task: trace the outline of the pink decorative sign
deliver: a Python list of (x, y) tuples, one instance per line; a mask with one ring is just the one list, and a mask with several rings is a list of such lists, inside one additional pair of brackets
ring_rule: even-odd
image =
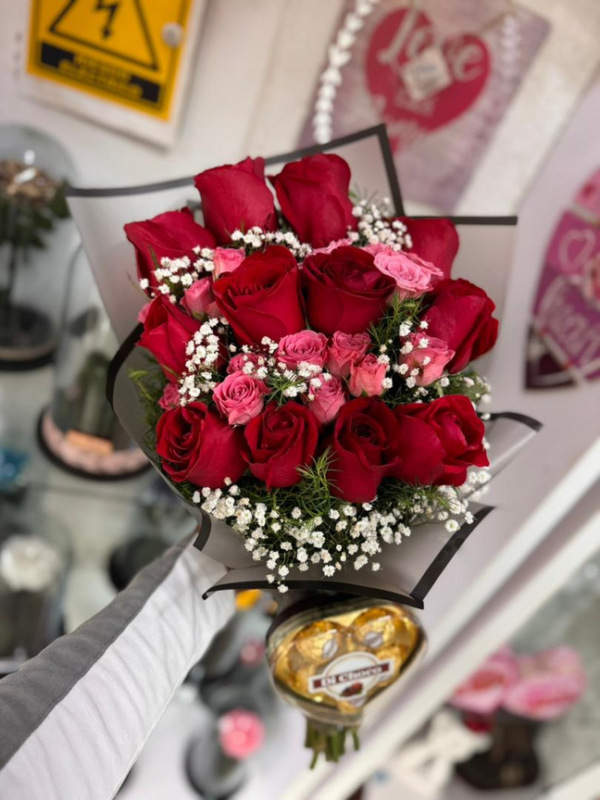
[(533, 308), (533, 320), (529, 339), (526, 381), (528, 388), (550, 388), (574, 385), (600, 377), (600, 167), (579, 190), (571, 206), (564, 211), (555, 228), (548, 246)]
[(543, 18), (507, 0), (423, 0), (419, 3), (393, 0), (348, 0), (331, 47), (302, 139), (303, 144), (321, 143), (383, 121), (387, 126), (404, 195), (444, 212), (452, 212), (530, 65), (547, 34), (549, 26)]

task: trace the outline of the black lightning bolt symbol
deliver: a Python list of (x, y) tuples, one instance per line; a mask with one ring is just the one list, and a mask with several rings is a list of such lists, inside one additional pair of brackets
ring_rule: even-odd
[(95, 11), (107, 11), (108, 15), (105, 26), (102, 31), (103, 38), (109, 38), (112, 34), (112, 30), (111, 28), (115, 15), (119, 8), (120, 4), (120, 0), (113, 2), (106, 2), (106, 0), (97, 0), (96, 4)]

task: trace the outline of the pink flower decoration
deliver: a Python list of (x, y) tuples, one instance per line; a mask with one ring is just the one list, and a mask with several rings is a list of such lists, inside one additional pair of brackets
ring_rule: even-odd
[(313, 364), (322, 368), (328, 360), (327, 338), (324, 334), (309, 330), (305, 330), (283, 337), (279, 342), (279, 346), (276, 355), (277, 361), (283, 362), (288, 368), (295, 369), (303, 362)]
[(173, 409), (180, 405), (180, 394), (176, 384), (172, 383), (168, 383), (159, 402), (159, 406), (165, 410)]
[(215, 301), (212, 290), (212, 278), (208, 277), (204, 277), (196, 281), (184, 292), (184, 296), (182, 302), (182, 307), (190, 314), (195, 315), (205, 314), (218, 317), (220, 313)]
[(394, 279), (397, 287), (395, 293), (401, 300), (411, 297), (418, 297), (431, 290), (435, 284), (435, 279), (443, 277), (443, 272), (429, 262), (424, 261), (415, 254), (401, 251), (397, 252), (388, 248), (374, 255), (375, 266), (384, 274)]
[[(420, 333), (414, 333), (409, 336), (408, 340), (414, 349), (402, 358), (402, 363), (408, 364), (409, 372), (415, 369), (419, 369), (419, 375), (415, 376), (416, 386), (428, 386), (443, 375), (444, 369), (454, 356), (456, 351), (449, 349), (443, 340)], [(427, 342), (425, 347), (418, 346), (423, 342)]]
[(224, 753), (231, 758), (242, 760), (247, 758), (257, 751), (264, 743), (265, 731), (263, 722), (255, 713), (242, 709), (235, 709), (220, 717), (218, 726), (219, 743)]
[(366, 333), (359, 333), (353, 335), (338, 331), (333, 334), (331, 342), (329, 346), (329, 356), (327, 364), (329, 370), (334, 376), (341, 377), (349, 376), (351, 364), (360, 360), (364, 357), (371, 343), (370, 336)]
[(363, 395), (370, 397), (381, 395), (384, 391), (383, 382), (386, 376), (387, 368), (387, 364), (379, 362), (376, 356), (372, 354), (367, 354), (361, 361), (351, 364), (349, 384), (350, 393), (355, 397), (359, 397)]
[(453, 706), (467, 712), (483, 715), (491, 715), (502, 706), (507, 693), (519, 681), (519, 668), (517, 659), (507, 647), (489, 657), (485, 663), (462, 684), (455, 691), (450, 701)]
[(347, 238), (343, 238), (331, 242), (330, 244), (325, 247), (317, 248), (312, 250), (312, 254), (323, 253), (328, 254), (339, 247), (344, 246), (351, 246), (353, 243), (351, 239)]
[(370, 254), (374, 256), (378, 255), (379, 253), (393, 251), (387, 246), (383, 244), (378, 242), (378, 243), (368, 245), (361, 248), (361, 249)]
[(543, 721), (556, 719), (564, 714), (582, 695), (586, 687), (586, 682), (584, 674), (575, 675), (544, 673), (533, 673), (523, 678), (508, 693), (504, 701), (505, 709), (516, 715), (536, 720)]
[(342, 382), (340, 378), (334, 377), (328, 381), (324, 381), (321, 387), (314, 392), (314, 400), (308, 403), (308, 407), (322, 425), (326, 425), (337, 417), (339, 411), (347, 400)]
[(227, 273), (234, 272), (239, 266), (245, 258), (244, 250), (231, 248), (223, 248), (217, 247), (214, 251), (213, 255), (214, 271), (214, 277), (217, 278), (222, 275)]
[(253, 418), (260, 414), (264, 405), (264, 396), (269, 390), (263, 381), (242, 372), (236, 372), (226, 377), (214, 390), (213, 397), (218, 409), (227, 420), (230, 425), (245, 425)]

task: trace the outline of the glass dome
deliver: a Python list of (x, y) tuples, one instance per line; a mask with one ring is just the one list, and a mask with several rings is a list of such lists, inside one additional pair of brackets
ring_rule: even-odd
[(143, 453), (133, 445), (114, 414), (108, 402), (105, 389), (109, 364), (118, 346), (91, 273), (87, 258), (80, 247), (73, 259), (68, 278), (68, 290), (63, 317), (61, 337), (57, 353), (55, 384), (50, 405), (41, 415), (39, 425), (40, 444), (48, 457), (59, 466), (84, 477), (113, 480), (129, 477), (146, 469), (149, 465)]
[(78, 242), (74, 224), (68, 219), (69, 213), (64, 197), (64, 184), (72, 181), (76, 173), (70, 156), (59, 143), (41, 131), (16, 125), (1, 125), (0, 130), (0, 369), (28, 369), (47, 363), (56, 349), (68, 264)]

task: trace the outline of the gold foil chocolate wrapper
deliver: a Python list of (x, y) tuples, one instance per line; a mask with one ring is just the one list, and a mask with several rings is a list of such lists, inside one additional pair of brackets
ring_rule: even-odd
[(375, 607), (361, 613), (353, 622), (351, 628), (352, 635), (357, 644), (374, 651), (393, 644), (402, 644), (409, 650), (413, 650), (418, 638), (418, 629), (413, 620), (408, 617), (405, 612), (387, 607)]
[(337, 623), (330, 620), (319, 620), (301, 629), (294, 637), (294, 645), (299, 654), (308, 662), (312, 664), (324, 664), (339, 655), (342, 651), (345, 635), (345, 629)]
[(306, 714), (320, 719), (332, 715), (338, 720), (357, 717), (368, 702), (383, 689), (395, 682), (423, 643), (418, 623), (400, 606), (355, 598), (332, 605), (320, 606), (292, 615), (273, 630), (269, 637), (269, 657), (276, 684), (291, 702), (300, 705)]

